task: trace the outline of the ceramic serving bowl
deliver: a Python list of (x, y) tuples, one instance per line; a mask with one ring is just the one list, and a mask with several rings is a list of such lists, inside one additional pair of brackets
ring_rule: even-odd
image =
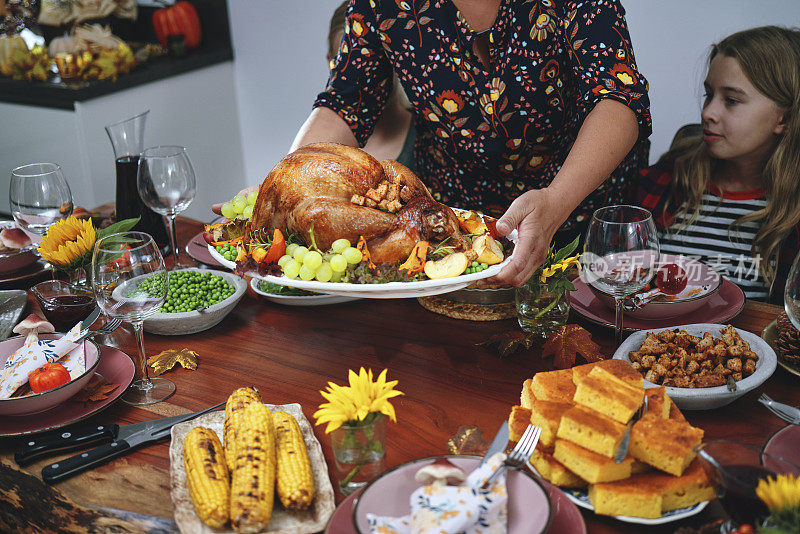
[[(677, 295), (671, 296), (658, 297), (641, 307), (630, 311), (626, 308), (625, 315), (645, 320), (660, 320), (675, 317), (694, 312), (707, 303), (708, 299), (718, 291), (722, 283), (722, 277), (709, 266), (695, 259), (679, 255), (661, 254), (659, 259), (658, 266), (674, 263), (680, 266), (685, 270), (688, 280), (686, 288)], [(615, 303), (614, 297), (591, 284), (587, 284), (600, 301), (613, 310)], [(650, 283), (651, 287), (655, 288), (655, 283)]]
[(218, 324), (230, 313), (245, 293), (248, 284), (240, 277), (232, 273), (214, 270), (193, 268), (181, 269), (213, 274), (222, 277), (235, 288), (235, 292), (226, 299), (200, 311), (194, 311), (174, 313), (155, 313), (144, 321), (144, 330), (151, 333), (162, 335), (184, 335), (191, 334), (206, 330)]
[[(37, 261), (39, 257), (35, 251), (35, 247), (32, 243), (20, 249), (8, 249), (0, 250), (0, 274), (8, 273), (20, 270), (32, 264)], [(15, 223), (12, 221), (0, 221), (0, 230), (8, 228), (15, 228)]]
[[(421, 468), (432, 463), (439, 458), (445, 458), (462, 469), (468, 474), (476, 469), (482, 461), (480, 457), (460, 455), (448, 455), (414, 460), (385, 472), (365, 486), (353, 507), (353, 522), (359, 534), (366, 534), (370, 532), (366, 517), (367, 513), (385, 516), (399, 517), (410, 514), (410, 496), (421, 484), (414, 479), (415, 473)], [(507, 469), (506, 478), (508, 498), (508, 534), (536, 534), (546, 532), (553, 516), (550, 498), (542, 483), (525, 470), (517, 470)]]
[[(771, 376), (776, 368), (777, 357), (773, 349), (760, 336), (740, 329), (736, 329), (740, 337), (749, 344), (751, 349), (758, 357), (755, 373), (736, 382), (736, 391), (730, 391), (727, 386), (721, 386), (702, 388), (688, 388), (666, 387), (666, 393), (681, 410), (703, 410), (717, 408), (728, 404), (759, 386)], [(699, 323), (675, 327), (638, 331), (633, 333), (622, 343), (612, 358), (630, 361), (629, 353), (638, 350), (649, 332), (655, 334), (664, 330), (684, 330), (691, 335), (701, 337), (708, 331), (716, 338), (720, 340), (723, 325), (710, 323)], [(644, 380), (644, 388), (658, 387), (657, 384)]]
[[(93, 341), (84, 341), (86, 369), (83, 374), (63, 385), (56, 388), (39, 393), (31, 393), (27, 395), (0, 400), (0, 416), (24, 416), (43, 412), (59, 405), (72, 397), (82, 389), (91, 378), (100, 360), (100, 349)], [(22, 346), (25, 340), (25, 336), (19, 336), (0, 342), (0, 368), (4, 367), (6, 360), (18, 349)], [(53, 334), (40, 334), (39, 338), (43, 340), (58, 339), (65, 334), (59, 333)]]

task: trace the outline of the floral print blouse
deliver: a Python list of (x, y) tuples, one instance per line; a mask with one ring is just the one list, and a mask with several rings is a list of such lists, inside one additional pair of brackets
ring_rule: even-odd
[(651, 130), (647, 82), (636, 66), (622, 7), (617, 0), (502, 0), (498, 14), (489, 32), (489, 67), (484, 66), (472, 51), (476, 35), (451, 0), (350, 0), (343, 39), (326, 88), (313, 105), (331, 108), (346, 121), (362, 146), (369, 137), (391, 90), (393, 70), (397, 75), (413, 107), (417, 135), (415, 154), (418, 174), (437, 200), (455, 207), (478, 208), (490, 214), (502, 214), (514, 198), (530, 189), (547, 187), (561, 167), (585, 117), (597, 102), (606, 97), (626, 104), (637, 114), (640, 133), (638, 144), (612, 175), (575, 210), (566, 226), (584, 221), (596, 207), (623, 200), (629, 182), (641, 166), (646, 166), (646, 140)]

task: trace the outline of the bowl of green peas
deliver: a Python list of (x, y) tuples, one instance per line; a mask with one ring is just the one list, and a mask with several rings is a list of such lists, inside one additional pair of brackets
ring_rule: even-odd
[(182, 335), (191, 334), (206, 330), (214, 326), (224, 319), (236, 305), (245, 293), (248, 284), (240, 277), (232, 273), (207, 269), (188, 268), (170, 271), (168, 275), (169, 287), (167, 297), (159, 310), (144, 321), (144, 330), (151, 333), (163, 335)]

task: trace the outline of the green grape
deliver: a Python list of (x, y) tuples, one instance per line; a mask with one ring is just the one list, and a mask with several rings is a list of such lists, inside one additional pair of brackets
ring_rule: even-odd
[(359, 263), (362, 259), (362, 253), (357, 249), (353, 247), (346, 247), (341, 253), (347, 262), (351, 264), (355, 264)]
[(239, 195), (235, 195), (232, 200), (231, 203), (236, 211), (236, 213), (242, 213), (243, 210), (247, 203), (245, 197)]
[(322, 263), (316, 270), (315, 277), (318, 281), (323, 282), (327, 282), (331, 280), (333, 273), (330, 264), (326, 263)]
[(332, 276), (330, 280), (330, 282), (340, 282), (342, 279), (344, 273), (340, 271), (332, 271)]
[(297, 260), (291, 259), (284, 264), (283, 268), (283, 272), (288, 278), (294, 279), (298, 277), (301, 265)]
[(314, 270), (318, 269), (323, 263), (323, 258), (321, 254), (317, 251), (309, 251), (304, 255), (302, 260), (303, 264)]
[(258, 193), (257, 191), (252, 191), (254, 192), (249, 193), (246, 198), (246, 204), (249, 205), (255, 205), (257, 199)]
[(246, 205), (243, 210), (242, 215), (245, 219), (251, 219), (253, 212), (253, 205)]
[(286, 265), (288, 261), (293, 259), (292, 256), (287, 253), (288, 254), (284, 254), (281, 258), (280, 257), (277, 263), (282, 268)]
[(294, 251), (300, 246), (297, 243), (287, 244), (285, 254), (288, 255), (292, 256)]
[(304, 246), (298, 246), (293, 252), (292, 254), (293, 258), (299, 262), (301, 262), (308, 251), (308, 248)]
[(345, 249), (351, 246), (350, 242), (346, 239), (342, 238), (335, 240), (332, 244), (331, 248), (335, 253), (339, 254)]
[(348, 263), (346, 259), (340, 254), (335, 254), (330, 260), (330, 266), (334, 272), (342, 272), (346, 270)]
[(223, 216), (231, 220), (235, 218), (237, 214), (237, 212), (231, 202), (226, 202), (228, 203), (223, 204), (221, 208), (221, 212)]
[(311, 269), (305, 265), (301, 265), (299, 271), (299, 275), (301, 279), (305, 281), (309, 281), (313, 279), (316, 274), (315, 270)]

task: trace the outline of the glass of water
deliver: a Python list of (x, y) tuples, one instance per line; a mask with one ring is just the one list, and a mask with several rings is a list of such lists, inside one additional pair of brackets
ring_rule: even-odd
[(20, 166), (12, 170), (9, 191), (9, 198), (10, 208), (14, 219), (20, 227), (30, 232), (41, 236), (45, 235), (49, 226), (61, 219), (65, 219), (71, 215), (73, 210), (73, 201), (70, 188), (59, 165), (52, 163), (34, 163)]
[(121, 398), (131, 405), (144, 405), (156, 403), (167, 398), (175, 392), (175, 384), (165, 378), (149, 378), (143, 339), (143, 321), (158, 311), (166, 297), (168, 286), (168, 274), (159, 248), (150, 235), (142, 232), (124, 232), (103, 237), (95, 245), (92, 262), (92, 283), (98, 305), (107, 316), (129, 322), (133, 327), (138, 347), (136, 378)]
[(639, 207), (627, 205), (615, 205), (601, 208), (595, 211), (589, 225), (583, 254), (581, 255), (582, 275), (585, 281), (603, 292), (612, 295), (615, 300), (615, 340), (619, 346), (623, 329), (623, 305), (625, 297), (643, 289), (654, 276), (659, 258), (659, 244), (656, 227), (651, 213), (647, 210)]

